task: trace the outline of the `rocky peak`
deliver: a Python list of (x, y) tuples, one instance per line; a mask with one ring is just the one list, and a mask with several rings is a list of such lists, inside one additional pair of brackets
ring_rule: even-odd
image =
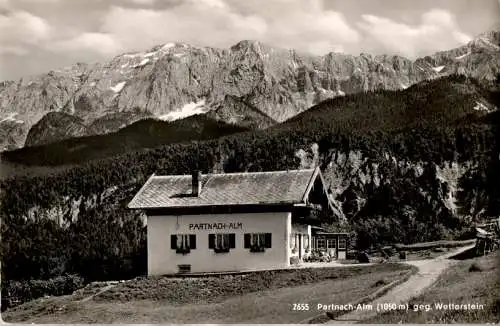
[(258, 51), (264, 47), (265, 47), (261, 42), (254, 40), (243, 40), (230, 47), (230, 50), (234, 52), (240, 51), (244, 51), (249, 50)]
[(499, 51), (500, 49), (500, 31), (491, 31), (481, 34), (470, 42), (469, 42), (467, 46), (471, 48), (478, 48), (491, 50), (495, 51)]

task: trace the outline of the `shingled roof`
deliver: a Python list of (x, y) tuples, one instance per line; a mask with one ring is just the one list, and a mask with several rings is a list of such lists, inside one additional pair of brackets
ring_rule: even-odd
[(324, 185), (319, 168), (287, 171), (244, 173), (211, 174), (201, 175), (201, 190), (197, 196), (192, 196), (192, 175), (160, 176), (152, 175), (128, 205), (130, 209), (178, 208), (208, 206), (257, 205), (288, 204), (297, 204), (306, 203), (307, 196), (310, 191), (315, 180), (319, 177)]

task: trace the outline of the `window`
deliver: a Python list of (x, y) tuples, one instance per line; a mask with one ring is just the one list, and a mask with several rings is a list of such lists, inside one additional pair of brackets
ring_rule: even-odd
[(196, 249), (196, 235), (192, 234), (174, 234), (172, 235), (171, 236), (171, 249), (175, 249), (176, 253), (185, 254), (189, 253), (191, 249)]
[(183, 265), (178, 265), (178, 272), (181, 273), (187, 273), (191, 272), (191, 265), (185, 264), (181, 264)]
[(260, 246), (264, 246), (265, 236), (264, 234), (252, 234), (251, 237), (250, 244), (253, 245)]
[(250, 249), (251, 252), (264, 252), (266, 247), (267, 248), (271, 248), (271, 240), (272, 234), (270, 233), (246, 233), (248, 234), (244, 234), (244, 248)]
[(209, 244), (209, 249), (214, 249), (214, 252), (218, 253), (229, 252), (231, 248), (232, 249), (235, 248), (235, 234), (209, 234), (209, 240), (208, 238)]
[(335, 249), (336, 247), (336, 239), (327, 239), (327, 248), (330, 249)]
[(325, 249), (325, 239), (323, 238), (318, 238), (317, 241), (317, 248), (320, 249)]
[(301, 236), (301, 234), (297, 233), (291, 233), (290, 236), (290, 248), (294, 250), (297, 250), (299, 242), (299, 240)]
[(347, 242), (345, 237), (341, 237), (339, 240), (339, 249), (346, 249), (346, 242)]

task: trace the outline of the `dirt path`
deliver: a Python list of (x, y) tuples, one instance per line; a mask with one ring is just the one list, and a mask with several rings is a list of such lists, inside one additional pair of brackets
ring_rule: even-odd
[(406, 304), (413, 298), (417, 296), (434, 283), (442, 272), (449, 267), (459, 262), (458, 260), (450, 260), (448, 258), (475, 247), (471, 245), (453, 251), (437, 258), (426, 260), (408, 261), (407, 263), (419, 268), (419, 271), (406, 282), (397, 286), (386, 294), (370, 303), (373, 309), (371, 310), (356, 310), (344, 315), (338, 317), (334, 320), (327, 323), (331, 324), (352, 324), (377, 315), (384, 311), (377, 311), (377, 305), (384, 304)]

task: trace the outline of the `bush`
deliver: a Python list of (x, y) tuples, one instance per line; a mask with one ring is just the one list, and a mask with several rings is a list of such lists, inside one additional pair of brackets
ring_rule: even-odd
[(65, 275), (46, 280), (8, 281), (2, 284), (2, 310), (45, 296), (57, 296), (70, 294), (85, 285), (83, 278), (77, 275)]
[(378, 287), (380, 286), (389, 284), (389, 281), (387, 279), (383, 278), (384, 279), (380, 279), (374, 283), (372, 287)]
[(369, 255), (365, 252), (360, 252), (359, 254), (358, 252), (358, 256), (357, 258), (359, 263), (369, 263), (370, 261)]

